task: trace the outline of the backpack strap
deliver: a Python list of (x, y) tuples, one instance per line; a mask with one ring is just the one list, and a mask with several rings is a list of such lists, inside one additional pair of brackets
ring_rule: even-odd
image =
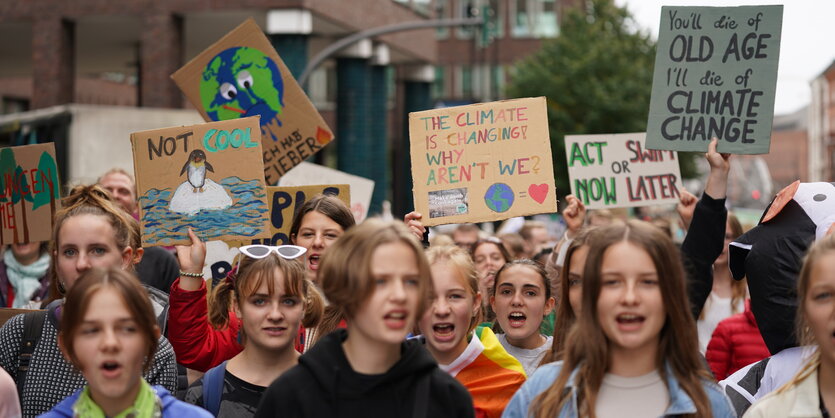
[(21, 399), (26, 378), (33, 354), (41, 336), (47, 312), (46, 310), (41, 310), (24, 314), (24, 334), (20, 344), (19, 359), (19, 365), (17, 375), (17, 383), (18, 393)]
[(214, 416), (218, 416), (221, 400), (227, 361), (224, 361), (219, 365), (209, 370), (204, 374), (202, 384), (203, 407)]

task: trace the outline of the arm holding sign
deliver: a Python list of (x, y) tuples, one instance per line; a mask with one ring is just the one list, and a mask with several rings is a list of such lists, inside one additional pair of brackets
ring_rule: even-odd
[(421, 221), (422, 215), (416, 211), (412, 211), (404, 216), (404, 223), (408, 226), (409, 230), (413, 233), (424, 246), (425, 248), (429, 247), (427, 230)]
[(236, 341), (241, 322), (230, 311), (229, 326), (222, 330), (215, 330), (208, 321), (207, 291), (205, 280), (201, 277), (186, 276), (182, 273), (195, 274), (201, 272), (206, 254), (205, 244), (189, 228), (189, 236), (192, 242), (192, 246), (176, 246), (182, 276), (172, 284), (169, 299), (169, 339), (174, 349), (179, 363), (189, 368), (203, 372), (238, 354), (244, 348)]
[(716, 151), (717, 140), (714, 138), (710, 143), (708, 151), (705, 155), (710, 165), (710, 172), (702, 198), (695, 205), (690, 225), (681, 249), (682, 260), (688, 280), (688, 294), (691, 304), (691, 311), (695, 318), (698, 318), (713, 287), (713, 264), (722, 252), (727, 218), (727, 211), (725, 204), (728, 174), (730, 169), (730, 154), (721, 154)]
[(586, 215), (586, 209), (582, 201), (570, 193), (566, 198), (568, 205), (562, 212), (563, 217), (566, 223), (567, 229), (562, 239), (556, 244), (552, 253), (551, 260), (554, 265), (558, 270), (564, 263), (567, 250), (573, 240), (581, 230), (584, 224)]

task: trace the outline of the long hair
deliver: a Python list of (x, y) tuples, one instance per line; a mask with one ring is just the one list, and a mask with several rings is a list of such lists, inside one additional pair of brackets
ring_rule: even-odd
[(70, 362), (78, 369), (79, 363), (73, 341), (81, 325), (88, 310), (97, 308), (90, 304), (93, 295), (103, 289), (112, 289), (121, 296), (123, 302), (131, 314), (140, 334), (144, 336), (147, 343), (144, 370), (147, 372), (156, 351), (158, 343), (158, 328), (155, 314), (146, 290), (140, 285), (139, 280), (130, 273), (121, 269), (111, 267), (107, 269), (95, 268), (86, 271), (77, 281), (69, 291), (62, 309), (61, 326), (59, 332), (61, 344)]
[(578, 409), (582, 415), (595, 417), (594, 407), (604, 375), (609, 367), (609, 342), (602, 329), (597, 311), (598, 301), (601, 290), (601, 269), (607, 249), (618, 243), (627, 242), (644, 250), (652, 260), (658, 276), (660, 291), (665, 309), (665, 321), (660, 333), (656, 368), (666, 383), (667, 365), (680, 386), (693, 401), (697, 411), (695, 417), (711, 417), (710, 403), (701, 382), (712, 379), (699, 354), (695, 321), (688, 310), (684, 274), (676, 248), (668, 236), (657, 228), (644, 222), (634, 221), (602, 227), (589, 244), (590, 248), (584, 271), (582, 313), (569, 333), (564, 354), (564, 363), (558, 376), (550, 387), (535, 399), (531, 406), (531, 412), (538, 417), (554, 417), (572, 398), (571, 391), (565, 390), (569, 377), (574, 369), (578, 370), (575, 383)]
[(586, 245), (590, 236), (600, 228), (587, 227), (581, 230), (578, 234), (572, 241), (567, 249), (565, 258), (561, 269), (559, 285), (560, 289), (557, 295), (558, 299), (553, 339), (551, 348), (543, 357), (540, 363), (542, 365), (562, 359), (562, 354), (565, 347), (565, 341), (571, 327), (575, 322), (577, 317), (571, 306), (569, 297), (570, 285), (569, 273), (571, 268), (571, 259), (578, 249)]
[(65, 221), (75, 216), (82, 215), (92, 215), (105, 217), (114, 230), (115, 234), (114, 240), (117, 247), (120, 251), (137, 244), (138, 238), (137, 234), (139, 230), (138, 222), (114, 203), (108, 193), (98, 185), (80, 185), (73, 188), (68, 195), (62, 202), (62, 208), (55, 213), (50, 252), (53, 256), (50, 263), (50, 286), (49, 290), (50, 298), (47, 303), (63, 297), (66, 291), (61, 283), (61, 278), (57, 277), (57, 259), (55, 255), (60, 245), (59, 239), (61, 229)]
[[(306, 328), (317, 326), (321, 319), (324, 309), (324, 301), (315, 286), (305, 276), (304, 268), (298, 259), (286, 260), (272, 253), (266, 257), (259, 259), (255, 259), (242, 255), (238, 267), (237, 273), (231, 275), (212, 289), (209, 305), (209, 323), (217, 329), (223, 329), (227, 327), (229, 322), (229, 311), (234, 301), (239, 307), (243, 305), (246, 299), (260, 288), (262, 284), (267, 283), (268, 295), (273, 296), (276, 291), (274, 276), (276, 270), (280, 271), (284, 278), (284, 290), (286, 294), (298, 297), (302, 300), (304, 307), (302, 325)], [(242, 327), (240, 330), (242, 342), (246, 342), (246, 336)]]
[(420, 295), (415, 318), (421, 318), (432, 290), (431, 272), (421, 244), (403, 223), (398, 221), (384, 221), (377, 219), (370, 219), (352, 228), (343, 235), (327, 250), (322, 258), (318, 272), (321, 288), (330, 305), (326, 308), (325, 319), (317, 331), (317, 340), (336, 328), (342, 320), (350, 320), (372, 294), (374, 289), (371, 261), (375, 250), (382, 245), (393, 243), (403, 243), (414, 252), (418, 266), (419, 278), (418, 294)]
[[(734, 314), (741, 312), (738, 308), (740, 306), (744, 306), (743, 302), (748, 298), (747, 279), (744, 278), (740, 280), (731, 280), (731, 313)], [(743, 234), (744, 230), (739, 220), (733, 213), (729, 212), (727, 216), (727, 221), (729, 228), (730, 238), (734, 240)], [(698, 319), (703, 321), (712, 299), (708, 299), (705, 304), (705, 308), (701, 310)]]

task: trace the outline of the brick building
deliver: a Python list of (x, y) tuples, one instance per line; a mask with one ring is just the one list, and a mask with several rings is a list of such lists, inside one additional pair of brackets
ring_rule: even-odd
[[(168, 76), (249, 16), (257, 21), (295, 76), (299, 76), (311, 58), (333, 42), (358, 31), (402, 22), (457, 17), (487, 11), (495, 40), (485, 46), (478, 28), (423, 29), (389, 34), (360, 42), (324, 62), (310, 77), (307, 92), (336, 134), (337, 141), (317, 156), (317, 161), (377, 181), (371, 211), (379, 212), (382, 200), (391, 200), (397, 216), (411, 208), (407, 112), (432, 108), (438, 103), (461, 103), (499, 99), (513, 63), (538, 49), (542, 37), (558, 35), (560, 14), (576, 0), (244, 0), (235, 3), (206, 0), (132, 0), (105, 2), (97, 0), (31, 0), (0, 3), (0, 115), (71, 103), (176, 109), (191, 107)], [(52, 122), (47, 140), (61, 141), (63, 127)], [(16, 127), (5, 126), (0, 131), (8, 133)], [(36, 133), (43, 132), (36, 126), (28, 127)], [(73, 144), (57, 144), (60, 150)]]
[(835, 180), (835, 61), (811, 82), (812, 98), (809, 110), (809, 125), (808, 129), (809, 139), (809, 181), (825, 181), (830, 182)]

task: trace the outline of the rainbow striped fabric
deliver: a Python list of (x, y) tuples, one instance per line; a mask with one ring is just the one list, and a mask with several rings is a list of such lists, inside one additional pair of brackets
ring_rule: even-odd
[(505, 407), (517, 390), (527, 379), (523, 368), (519, 361), (506, 352), (491, 329), (486, 327), (477, 327), (470, 342), (465, 350), (458, 358), (448, 365), (439, 366), (449, 373), (465, 386), (472, 396), (478, 415), (489, 417), (500, 417)]

